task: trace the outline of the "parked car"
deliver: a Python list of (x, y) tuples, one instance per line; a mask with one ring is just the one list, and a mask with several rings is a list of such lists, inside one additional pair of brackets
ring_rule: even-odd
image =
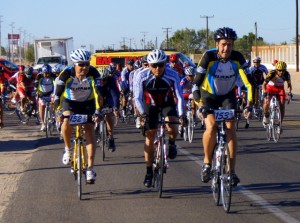
[(18, 66), (15, 64), (5, 59), (1, 59), (0, 57), (0, 65), (4, 70), (4, 77), (8, 80), (11, 76), (17, 72), (18, 72)]

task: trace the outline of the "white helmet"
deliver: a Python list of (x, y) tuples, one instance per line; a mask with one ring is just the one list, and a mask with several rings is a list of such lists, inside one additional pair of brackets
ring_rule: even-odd
[(190, 66), (189, 66), (185, 68), (184, 71), (185, 75), (190, 76), (194, 76), (195, 75), (195, 71), (194, 67)]
[(73, 51), (70, 56), (71, 59), (74, 63), (79, 62), (89, 62), (91, 58), (90, 57), (90, 52), (82, 49), (78, 49), (74, 51)]
[(54, 65), (53, 64), (52, 71), (54, 73), (59, 73), (63, 70), (64, 66), (62, 64), (58, 64), (58, 63)]
[(158, 49), (154, 50), (148, 54), (147, 59), (147, 60), (149, 64), (160, 63), (165, 62), (167, 59), (167, 57), (163, 50), (159, 50)]

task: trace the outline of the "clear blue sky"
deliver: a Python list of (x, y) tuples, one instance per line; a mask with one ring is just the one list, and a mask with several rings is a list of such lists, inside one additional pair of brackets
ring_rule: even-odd
[(128, 47), (131, 39), (132, 48), (141, 47), (141, 40), (145, 32), (146, 42), (151, 40), (160, 44), (166, 36), (164, 28), (170, 28), (169, 37), (177, 30), (188, 28), (198, 30), (206, 28), (206, 19), (200, 16), (214, 16), (209, 20), (209, 29), (213, 31), (220, 27), (228, 26), (236, 30), (239, 37), (255, 31), (254, 25), (257, 21), (258, 35), (264, 38), (268, 43), (279, 44), (285, 41), (290, 43), (296, 35), (296, 4), (294, 0), (277, 1), (271, 0), (252, 0), (248, 1), (240, 0), (192, 0), (188, 1), (170, 0), (151, 0), (147, 1), (129, 0), (115, 0), (111, 1), (97, 0), (87, 0), (83, 1), (75, 0), (11, 0), (1, 4), (0, 11), (1, 21), (1, 38), (2, 46), (7, 47), (7, 35), (12, 30), (10, 24), (14, 22), (14, 33), (18, 33), (21, 26), (31, 37), (31, 41), (35, 38), (41, 38), (45, 36), (53, 37), (67, 37), (72, 36), (74, 40), (74, 47), (78, 48), (82, 45), (86, 45), (88, 50), (92, 44), (95, 49), (102, 48), (109, 46), (118, 49), (125, 36)]

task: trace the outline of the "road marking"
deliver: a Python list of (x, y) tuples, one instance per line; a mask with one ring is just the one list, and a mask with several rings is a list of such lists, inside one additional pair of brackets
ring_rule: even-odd
[[(262, 207), (266, 209), (284, 222), (289, 223), (299, 223), (299, 220), (296, 219), (291, 216), (287, 213), (276, 207), (272, 205), (264, 199), (242, 186), (238, 186), (237, 185), (236, 190), (240, 192), (254, 202)], [(203, 162), (198, 158), (190, 153), (185, 149), (178, 147), (178, 150), (185, 155), (190, 159), (194, 161), (200, 166), (204, 165), (203, 164)]]

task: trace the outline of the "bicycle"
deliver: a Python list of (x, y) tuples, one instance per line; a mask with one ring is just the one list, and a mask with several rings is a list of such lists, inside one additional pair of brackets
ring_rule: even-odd
[(183, 133), (184, 141), (190, 140), (188, 141), (191, 143), (192, 143), (194, 134), (194, 129), (195, 123), (193, 114), (192, 109), (192, 103), (193, 99), (189, 99), (188, 103), (187, 104), (187, 113), (186, 111), (187, 121), (188, 121), (187, 124), (188, 124), (187, 127), (183, 127)]
[[(244, 97), (246, 96), (247, 92), (248, 91), (242, 90), (241, 96), (238, 96), (236, 97), (237, 101), (236, 115), (235, 118), (236, 122), (235, 123), (236, 131), (238, 131), (239, 127), (240, 120), (242, 119), (242, 116), (244, 108), (244, 99), (245, 101)], [(245, 129), (246, 128), (248, 128), (250, 124), (250, 119), (246, 119)]]
[(85, 140), (83, 134), (84, 136), (83, 130), (84, 132), (83, 125), (88, 122), (88, 115), (76, 114), (69, 116), (69, 118), (71, 126), (75, 126), (76, 131), (75, 132), (75, 137), (74, 141), (73, 154), (71, 164), (71, 171), (74, 175), (75, 180), (77, 180), (77, 186), (78, 192), (77, 194), (80, 200), (82, 200), (82, 174), (86, 175), (87, 167), (87, 156), (86, 151), (84, 147), (84, 142)]
[[(124, 122), (127, 124), (130, 123), (131, 118), (133, 121), (134, 117), (134, 108), (132, 99), (132, 95), (131, 97), (129, 94), (128, 99), (126, 106), (126, 112), (121, 108), (120, 110), (122, 113), (121, 112), (122, 122)], [(125, 97), (124, 95), (121, 97)]]
[(257, 90), (258, 92), (258, 105), (253, 107), (254, 115), (259, 121), (261, 121), (263, 117), (263, 100), (264, 102), (263, 96), (262, 85), (259, 85)]
[[(100, 123), (96, 123), (96, 132), (98, 137), (97, 138), (97, 142), (102, 150), (102, 161), (104, 161), (106, 156), (105, 154), (106, 148), (108, 148), (109, 141), (108, 134), (107, 123), (105, 117)], [(106, 116), (106, 114), (112, 113), (113, 111), (113, 109), (108, 107), (101, 109), (101, 113)]]
[(46, 104), (44, 110), (44, 118), (43, 116), (45, 127), (45, 133), (47, 138), (53, 134), (55, 118), (54, 120), (54, 113), (52, 107), (50, 103), (51, 103), (51, 97), (42, 97), (43, 102)]
[(153, 174), (154, 172), (152, 186), (157, 189), (158, 193), (158, 195), (161, 199), (163, 190), (163, 185), (164, 173), (165, 175), (169, 166), (167, 159), (166, 136), (166, 124), (181, 124), (178, 122), (165, 121), (165, 119), (160, 110), (160, 119), (158, 122), (159, 125), (156, 137), (154, 144), (155, 144), (155, 149), (153, 165)]
[[(266, 132), (267, 140), (270, 141), (272, 137), (274, 141), (276, 144), (279, 140), (281, 132), (282, 124), (281, 119), (281, 115), (278, 98), (276, 97), (280, 96), (284, 96), (286, 95), (274, 94), (271, 99), (270, 102), (270, 109), (269, 107), (270, 115), (270, 120), (268, 124), (266, 124)], [(269, 97), (269, 96), (270, 95), (266, 96)]]
[(221, 197), (223, 209), (228, 213), (230, 209), (231, 204), (232, 188), (232, 175), (230, 163), (230, 154), (227, 142), (226, 131), (226, 121), (234, 119), (235, 115), (234, 109), (224, 110), (221, 107), (217, 110), (213, 110), (216, 122), (218, 122), (218, 129), (216, 137), (217, 137), (217, 142), (214, 149), (212, 165), (211, 174), (211, 189), (213, 194), (213, 198), (216, 205), (220, 205), (220, 199)]
[(36, 105), (36, 101), (31, 102), (27, 99), (25, 102), (23, 111), (21, 108), (21, 104), (20, 100), (16, 103), (16, 107), (15, 112), (18, 118), (22, 124), (27, 124), (29, 120), (32, 115), (36, 116), (37, 120), (37, 124), (41, 123), (40, 122), (38, 110)]

